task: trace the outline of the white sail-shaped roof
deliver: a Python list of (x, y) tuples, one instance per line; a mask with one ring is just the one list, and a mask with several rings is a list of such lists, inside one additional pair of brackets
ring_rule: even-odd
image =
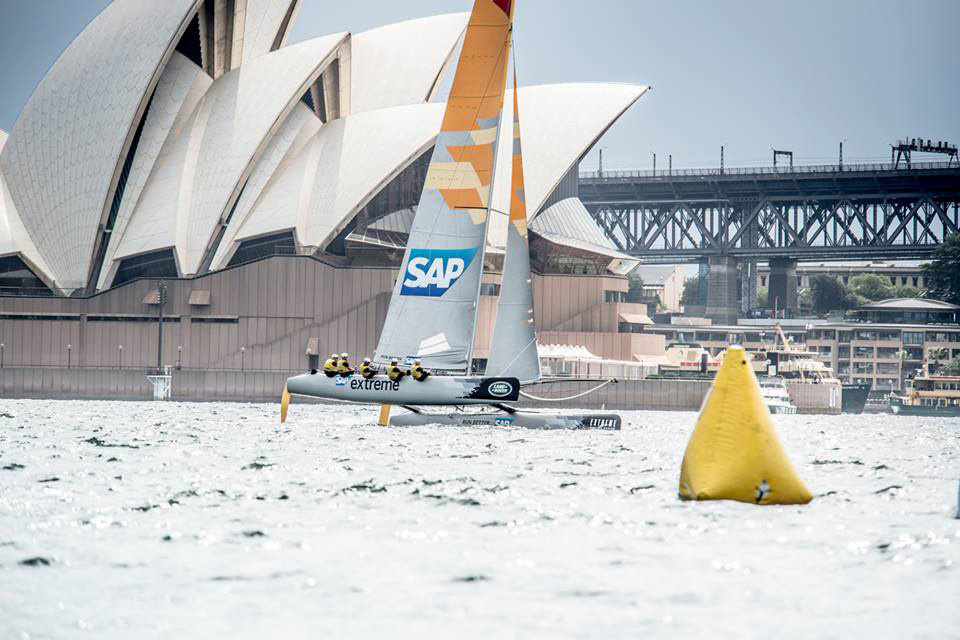
[[(444, 104), (418, 104), (359, 113), (324, 124), (292, 161), (281, 166), (248, 217), (233, 238), (238, 241), (288, 229), (295, 229), (300, 245), (322, 248), (332, 240), (376, 193), (415, 159), (434, 144), (443, 114)], [(223, 268), (233, 248), (221, 252), (212, 268)]]
[(242, 193), (225, 234), (217, 250), (212, 267), (217, 268), (232, 251), (233, 242), (237, 234), (243, 227), (251, 212), (260, 200), (265, 188), (294, 160), (305, 145), (309, 143), (322, 125), (320, 121), (308, 107), (301, 103), (295, 107), (258, 161)]
[(107, 208), (131, 139), (165, 63), (194, 12), (198, 0), (165, 0), (161, 3), (138, 0), (114, 0), (76, 37), (45, 75), (21, 112), (0, 157), (0, 167), (28, 232), (49, 265), (59, 287), (76, 288), (85, 286), (98, 229)]
[(220, 77), (212, 84), (184, 129), (157, 164), (156, 175), (150, 180), (116, 254), (120, 258), (174, 246), (180, 270), (185, 274), (197, 273), (206, 250), (222, 217), (226, 217), (259, 157), (306, 90), (332, 61), (348, 35), (336, 34), (299, 43), (260, 57)]
[(234, 26), (235, 33), (240, 32), (242, 36), (233, 40), (234, 51), (241, 54), (232, 56), (234, 68), (281, 47), (285, 44), (289, 32), (300, 6), (300, 0), (243, 0), (242, 9), (238, 11)]
[(559, 201), (546, 208), (530, 224), (530, 230), (554, 244), (612, 259), (608, 266), (612, 272), (627, 275), (639, 262), (630, 256), (619, 251), (611, 240), (606, 236), (578, 198), (570, 197)]
[[(53, 283), (49, 267), (28, 234), (18, 213), (2, 173), (0, 173), (0, 257), (12, 255), (19, 255), (36, 274), (40, 278), (49, 284)], [(0, 130), (0, 150), (6, 138), (6, 134)]]
[[(297, 157), (282, 165), (243, 224), (233, 225), (219, 251), (212, 268), (223, 268), (239, 241), (289, 229), (296, 230), (299, 244), (323, 249), (377, 191), (435, 142), (445, 104), (433, 104), (378, 110), (365, 117), (360, 114), (327, 124), (300, 152)], [(605, 131), (645, 91), (645, 87), (586, 83), (528, 87), (519, 90), (524, 152), (528, 213), (531, 219), (560, 181)], [(513, 137), (501, 135), (492, 208), (508, 212)], [(505, 246), (506, 216), (495, 214), (491, 217), (489, 239), (494, 246)], [(504, 111), (512, 114), (512, 95), (507, 95)], [(554, 122), (558, 130), (539, 124), (544, 121)]]
[(396, 23), (357, 34), (352, 37), (351, 112), (355, 113), (388, 107), (429, 101), (440, 77), (469, 21), (469, 13), (453, 13)]
[(130, 219), (158, 159), (165, 142), (178, 136), (212, 82), (211, 78), (192, 62), (178, 52), (174, 52), (159, 82), (149, 107), (141, 136), (126, 184), (122, 200), (110, 238), (110, 242), (99, 278), (98, 288), (103, 288), (112, 276), (111, 262), (120, 245)]

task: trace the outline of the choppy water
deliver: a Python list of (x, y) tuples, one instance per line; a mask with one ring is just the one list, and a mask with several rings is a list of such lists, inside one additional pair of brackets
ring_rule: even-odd
[(378, 428), (375, 409), (294, 405), (286, 429), (278, 426), (276, 405), (0, 401), (0, 638), (508, 637), (825, 637), (942, 638), (960, 635), (960, 520), (954, 520), (960, 464), (960, 420), (922, 418), (775, 416), (782, 439), (805, 481), (818, 498), (807, 507), (761, 507), (732, 503), (684, 503), (675, 498), (680, 462), (695, 414), (626, 412), (624, 432), (541, 432), (512, 429)]

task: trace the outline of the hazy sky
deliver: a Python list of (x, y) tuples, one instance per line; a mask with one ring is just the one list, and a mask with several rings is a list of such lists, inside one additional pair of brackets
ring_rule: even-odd
[[(592, 80), (648, 84), (654, 87), (602, 140), (607, 168), (650, 168), (652, 150), (663, 168), (671, 152), (676, 167), (717, 165), (720, 145), (725, 143), (727, 165), (769, 164), (772, 147), (794, 150), (798, 162), (834, 162), (839, 141), (845, 139), (845, 161), (889, 159), (889, 144), (901, 136), (960, 141), (960, 50), (957, 46), (960, 6), (959, 0), (657, 0), (517, 0), (516, 41), (521, 85)], [(107, 4), (107, 0), (0, 0), (0, 128), (9, 131), (32, 89), (69, 41)], [(304, 0), (290, 42), (338, 31), (359, 31), (402, 19), (469, 9), (471, 0), (353, 0)], [(584, 163), (585, 168), (596, 167), (596, 149)]]

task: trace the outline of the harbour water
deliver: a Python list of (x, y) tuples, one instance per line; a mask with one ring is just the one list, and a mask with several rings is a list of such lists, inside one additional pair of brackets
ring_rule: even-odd
[(278, 425), (276, 405), (0, 400), (0, 638), (142, 638), (531, 637), (944, 638), (960, 636), (960, 520), (956, 520), (960, 420), (887, 416), (773, 416), (782, 440), (816, 500), (803, 507), (759, 507), (729, 502), (685, 503), (676, 498), (682, 453), (696, 417), (693, 413), (625, 412), (622, 432), (540, 432), (506, 428), (379, 428), (375, 408), (293, 405), (287, 425)]

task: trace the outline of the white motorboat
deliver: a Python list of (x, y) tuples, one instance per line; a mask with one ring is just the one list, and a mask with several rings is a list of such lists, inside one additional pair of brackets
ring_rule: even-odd
[(771, 414), (796, 414), (797, 408), (791, 401), (784, 378), (776, 376), (765, 376), (759, 378), (759, 382), (762, 396)]

